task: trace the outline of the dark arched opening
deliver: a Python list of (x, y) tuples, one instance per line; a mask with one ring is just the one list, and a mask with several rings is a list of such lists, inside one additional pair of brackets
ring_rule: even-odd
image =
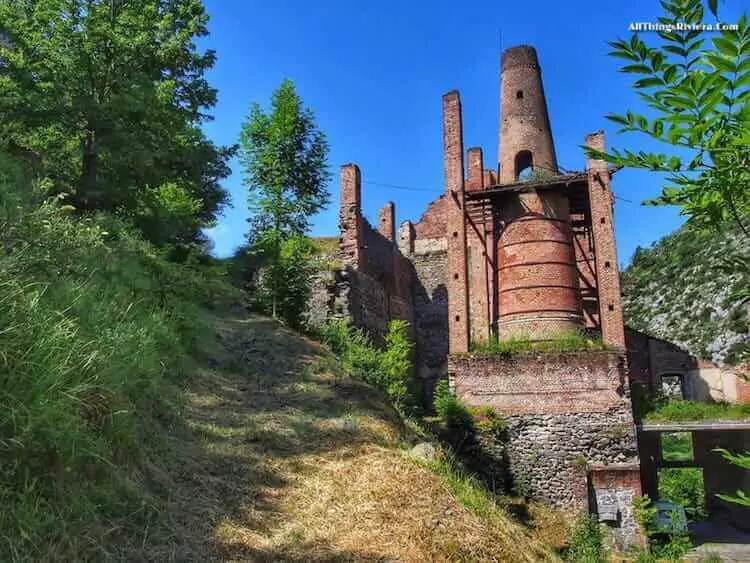
[(515, 176), (517, 180), (524, 180), (529, 178), (533, 172), (533, 160), (532, 153), (526, 149), (518, 153), (515, 158)]
[(516, 98), (519, 99), (523, 99), (523, 92), (522, 90), (518, 90), (516, 93)]

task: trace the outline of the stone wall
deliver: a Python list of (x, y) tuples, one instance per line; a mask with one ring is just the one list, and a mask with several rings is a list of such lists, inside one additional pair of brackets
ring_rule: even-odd
[[(530, 353), (505, 357), (497, 355), (450, 355), (449, 374), (453, 390), (470, 406), (490, 405), (504, 417), (508, 427), (502, 432), (480, 437), (482, 454), (488, 461), (485, 465), (492, 474), (485, 476), (525, 494), (571, 512), (581, 511), (597, 503), (599, 493), (592, 486), (592, 467), (606, 467), (615, 472), (622, 465), (638, 471), (638, 452), (624, 358), (618, 351), (584, 351), (557, 354)], [(613, 526), (618, 542), (627, 546), (636, 527), (631, 505), (624, 502), (641, 492), (623, 485), (620, 495), (624, 504), (617, 507), (618, 517), (614, 522), (601, 518)]]
[(432, 391), (437, 380), (444, 376), (447, 370), (448, 342), (448, 299), (446, 281), (447, 254), (444, 249), (414, 254), (410, 257), (414, 268), (413, 304), (414, 312), (414, 329), (417, 363), (417, 374), (423, 382), (427, 397), (431, 397)]

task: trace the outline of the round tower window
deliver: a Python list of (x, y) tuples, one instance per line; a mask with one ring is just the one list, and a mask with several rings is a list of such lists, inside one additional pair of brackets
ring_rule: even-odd
[(523, 99), (523, 92), (522, 90), (518, 90), (516, 93), (516, 98), (519, 99)]

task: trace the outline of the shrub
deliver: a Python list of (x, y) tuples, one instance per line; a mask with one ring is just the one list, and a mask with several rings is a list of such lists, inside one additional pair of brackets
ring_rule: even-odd
[[(252, 291), (252, 301), (255, 307), (264, 313), (280, 317), (289, 327), (300, 328), (303, 318), (303, 313), (309, 300), (311, 288), (310, 279), (313, 273), (312, 255), (316, 250), (308, 237), (296, 236), (282, 241), (276, 262), (264, 263), (255, 274), (255, 286)], [(262, 263), (265, 258), (261, 252), (260, 258)]]
[[(648, 496), (634, 497), (634, 509), (636, 518), (648, 538), (647, 548), (640, 548), (637, 553), (637, 560), (641, 563), (648, 563), (665, 560), (670, 561), (679, 561), (684, 554), (692, 547), (689, 537), (685, 531), (674, 529), (666, 533), (658, 529), (656, 523), (657, 512)], [(673, 518), (673, 527), (675, 521)]]
[(384, 350), (375, 347), (364, 330), (352, 327), (347, 320), (336, 319), (329, 321), (317, 329), (317, 337), (338, 356), (344, 368), (353, 375), (383, 390), (397, 407), (410, 407), (415, 405), (412, 383), (412, 344), (408, 337), (408, 324), (399, 320), (391, 321), (385, 340), (386, 344)]
[(567, 554), (567, 560), (576, 563), (598, 563), (606, 561), (606, 552), (603, 543), (603, 537), (601, 528), (595, 516), (586, 514), (579, 517), (574, 526), (571, 534), (570, 545)]
[(408, 336), (408, 323), (401, 320), (393, 320), (389, 322), (388, 332), (386, 336), (386, 346), (381, 356), (381, 364), (383, 372), (386, 392), (398, 405), (405, 405), (410, 399), (410, 384), (412, 380), (412, 353), (413, 345)]
[(434, 406), (436, 413), (449, 429), (457, 431), (463, 434), (468, 434), (474, 432), (474, 418), (469, 410), (460, 399), (450, 391), (448, 379), (443, 379), (437, 383), (434, 395)]
[(659, 496), (663, 499), (685, 506), (686, 516), (692, 521), (704, 520), (707, 516), (705, 493), (702, 470), (697, 468), (670, 468), (659, 471)]

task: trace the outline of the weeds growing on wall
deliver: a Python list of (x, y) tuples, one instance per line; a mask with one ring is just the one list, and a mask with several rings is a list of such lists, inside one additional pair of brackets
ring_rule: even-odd
[(717, 420), (733, 420), (750, 419), (750, 404), (732, 404), (720, 402), (709, 403), (677, 399), (672, 399), (656, 406), (654, 410), (646, 414), (645, 419), (652, 422), (667, 421)]
[(592, 336), (583, 331), (565, 331), (544, 340), (533, 340), (527, 337), (518, 336), (510, 339), (502, 340), (494, 338), (485, 343), (473, 343), (471, 349), (472, 353), (506, 356), (510, 357), (519, 354), (535, 352), (552, 353), (606, 350), (610, 348), (598, 337)]

